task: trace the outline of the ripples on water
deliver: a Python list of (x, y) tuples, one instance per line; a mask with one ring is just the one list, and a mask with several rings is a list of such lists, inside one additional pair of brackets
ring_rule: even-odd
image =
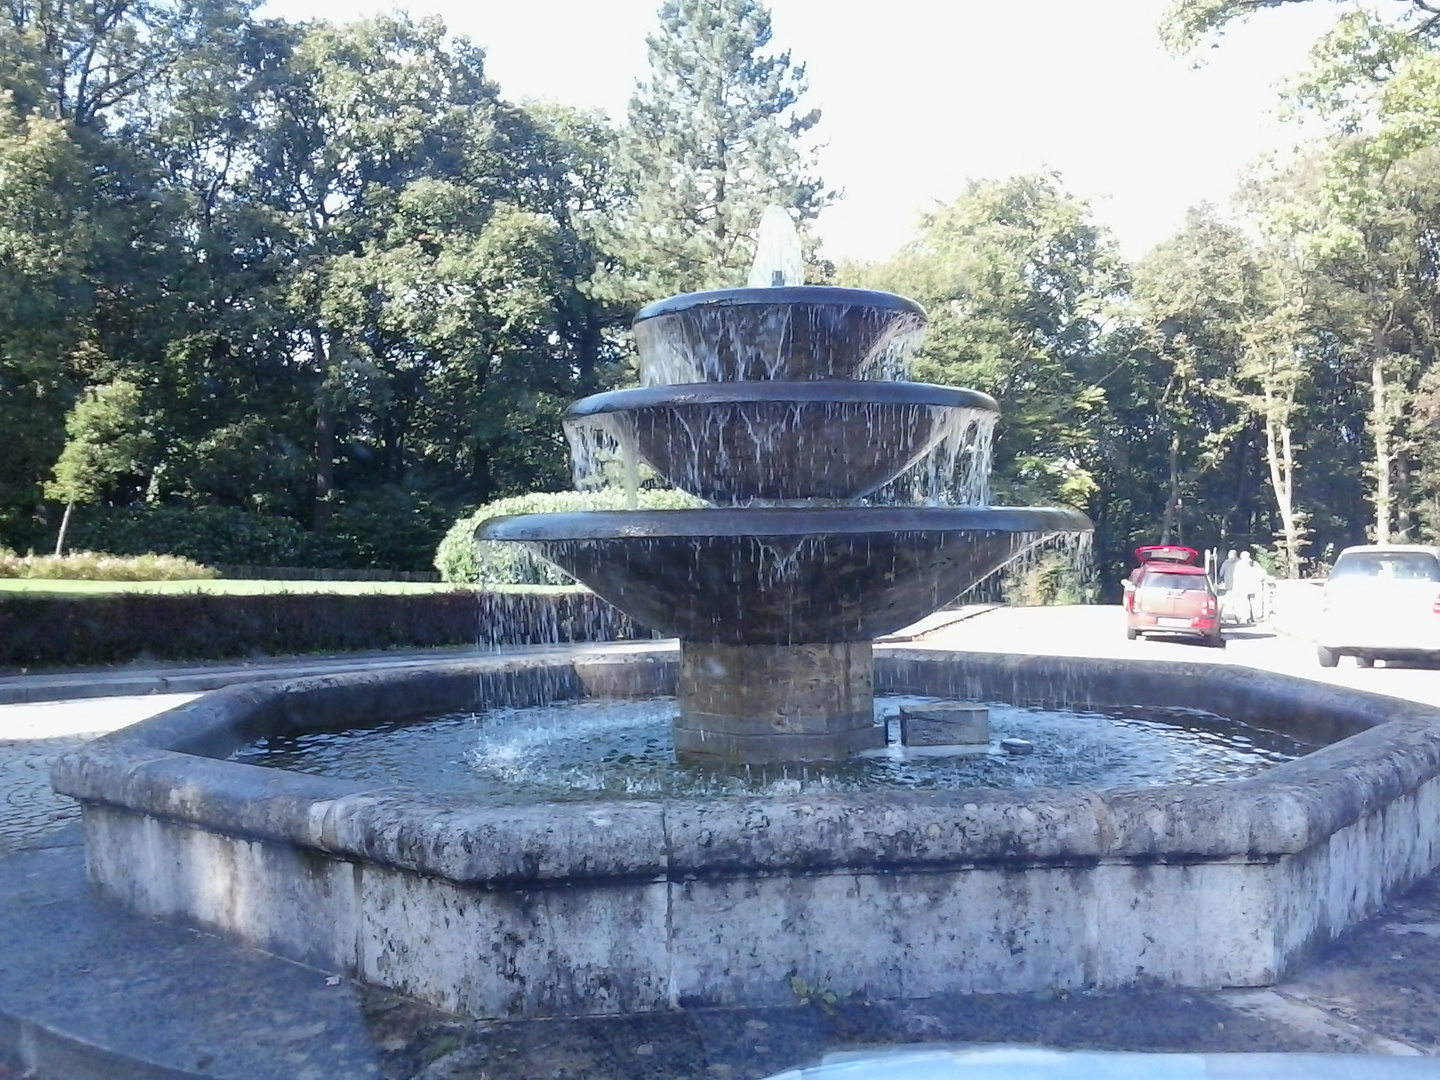
[[(1200, 784), (1245, 778), (1317, 748), (1287, 736), (1196, 710), (1135, 707), (1087, 712), (991, 705), (991, 753), (982, 757), (908, 758), (898, 749), (828, 767), (743, 768), (727, 772), (680, 767), (673, 759), (669, 725), (678, 708), (674, 698), (633, 701), (596, 700), (442, 716), (422, 721), (389, 722), (367, 728), (261, 740), (233, 756), (236, 761), (371, 783), (466, 796), (497, 804), (561, 800), (760, 795), (1081, 785), (1101, 789), (1167, 784)], [(932, 698), (890, 696), (876, 699), (877, 718), (893, 723), (903, 705), (937, 702)], [(1011, 756), (998, 752), (999, 739), (1015, 737), (1034, 743), (1033, 755)]]

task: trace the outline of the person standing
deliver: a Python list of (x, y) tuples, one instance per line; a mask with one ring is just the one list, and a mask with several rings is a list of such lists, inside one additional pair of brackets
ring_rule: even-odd
[(1227, 615), (1235, 619), (1234, 606), (1235, 571), (1239, 563), (1238, 552), (1234, 549), (1230, 549), (1226, 558), (1221, 564), (1218, 571), (1218, 577), (1219, 593), (1222, 619)]
[(1234, 573), (1234, 587), (1238, 597), (1238, 607), (1244, 611), (1244, 623), (1252, 626), (1263, 613), (1260, 600), (1267, 574), (1263, 567), (1254, 561), (1250, 552), (1246, 551), (1241, 554)]

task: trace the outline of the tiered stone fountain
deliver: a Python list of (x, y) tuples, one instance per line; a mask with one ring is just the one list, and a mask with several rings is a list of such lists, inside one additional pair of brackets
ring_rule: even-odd
[(493, 801), (377, 779), (301, 774), (224, 759), (261, 739), (288, 738), (424, 715), (480, 713), (599, 697), (638, 672), (683, 701), (674, 743), (686, 760), (717, 763), (836, 759), (873, 745), (871, 639), (924, 615), (1047, 534), (1087, 527), (1073, 511), (986, 509), (979, 481), (960, 505), (891, 505), (878, 493), (927, 453), (938, 477), (968, 455), (979, 478), (991, 400), (970, 392), (881, 380), (924, 319), (916, 304), (885, 294), (786, 285), (675, 298), (644, 310), (636, 324), (647, 386), (580, 402), (570, 426), (601, 425), (638, 459), (713, 505), (695, 510), (536, 516), (492, 523), (487, 537), (523, 541), (650, 625), (682, 639), (681, 666), (661, 647), (645, 658), (509, 655), (226, 688), (90, 744), (56, 764), (55, 789), (83, 802), (88, 872), (104, 892), (141, 912), (198, 922), (285, 956), (393, 988), (457, 1013), (487, 1018), (792, 1004), (797, 981), (870, 1000), (1160, 983), (1194, 987), (1261, 985), (1440, 863), (1440, 713), (1414, 704), (1217, 663), (883, 649), (873, 674), (883, 692), (936, 699), (1135, 707), (1203, 704), (1231, 718), (1334, 744), (1243, 780), (1191, 785), (842, 790), (826, 775), (809, 791), (760, 779), (765, 793)]
[(1032, 546), (1057, 533), (1089, 530), (1089, 520), (1074, 510), (943, 505), (867, 505), (889, 483), (928, 460), (939, 477), (975, 460), (968, 499), (983, 502), (984, 468), (997, 403), (976, 391), (893, 380), (923, 329), (926, 314), (916, 302), (883, 292), (783, 284), (800, 260), (772, 274), (779, 286), (684, 294), (643, 308), (634, 322), (643, 387), (591, 396), (572, 407), (565, 422), (576, 445), (590, 427), (682, 489), (713, 505), (692, 510), (591, 512), (499, 518), (481, 528), (482, 539), (520, 541), (646, 625), (681, 641), (680, 714), (674, 725), (674, 748), (683, 761), (726, 764), (833, 761), (885, 744), (885, 731), (874, 723), (872, 641), (930, 614)]

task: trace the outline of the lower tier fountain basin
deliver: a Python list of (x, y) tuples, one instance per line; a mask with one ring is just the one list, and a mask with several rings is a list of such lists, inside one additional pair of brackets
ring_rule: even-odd
[(476, 533), (481, 540), (521, 542), (639, 622), (663, 634), (697, 642), (780, 645), (867, 641), (898, 631), (940, 608), (1026, 551), (1057, 535), (1090, 532), (1091, 521), (1079, 511), (1055, 508), (881, 507), (758, 507), (533, 514), (490, 518)]
[(221, 760), (263, 736), (350, 727), (380, 718), (579, 698), (674, 692), (675, 651), (658, 649), (561, 660), (480, 660), (443, 669), (360, 674), (228, 688), (102, 739), (56, 764), (55, 788), (82, 801), (89, 873), (105, 893), (141, 912), (194, 922), (302, 961), (375, 982), (471, 1017), (503, 1017), (630, 1012), (700, 1005), (774, 1005), (793, 1001), (792, 981), (862, 998), (1017, 992), (1154, 983), (1198, 987), (1266, 985), (1309, 949), (1340, 932), (1440, 863), (1440, 709), (1225, 665), (877, 649), (876, 692), (1094, 709), (1114, 705), (1188, 705), (1332, 744), (1243, 781), (1099, 791), (1082, 787), (620, 800), (500, 806)]

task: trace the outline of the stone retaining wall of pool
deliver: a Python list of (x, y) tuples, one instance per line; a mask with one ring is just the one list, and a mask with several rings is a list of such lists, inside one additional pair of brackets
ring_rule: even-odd
[(55, 788), (83, 802), (89, 874), (107, 894), (141, 912), (196, 922), (284, 955), (399, 990), (455, 1012), (483, 1018), (623, 1012), (702, 1004), (768, 1005), (793, 1001), (794, 984), (858, 996), (911, 997), (1160, 983), (1200, 988), (1273, 983), (1302, 953), (1352, 924), (1440, 863), (1440, 709), (1232, 666), (877, 649), (877, 691), (1072, 705), (1183, 704), (1336, 742), (1249, 780), (1206, 786), (1164, 786), (1103, 792), (1079, 788), (483, 807), (457, 799), (232, 763), (222, 757), (263, 735), (349, 726), (376, 718), (672, 689), (676, 654), (660, 649), (621, 658), (467, 663), (436, 671), (349, 675), (228, 688), (93, 743), (55, 766)]

